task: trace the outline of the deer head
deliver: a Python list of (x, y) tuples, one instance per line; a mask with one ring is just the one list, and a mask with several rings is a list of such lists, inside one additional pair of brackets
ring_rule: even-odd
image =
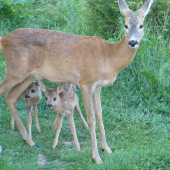
[(52, 109), (53, 107), (54, 106), (59, 105), (60, 98), (60, 94), (63, 90), (62, 86), (59, 86), (55, 88), (49, 88), (44, 85), (41, 85), (42, 89), (45, 93), (46, 101), (46, 103), (49, 109)]
[(40, 91), (40, 87), (39, 82), (32, 82), (26, 90), (26, 91), (25, 99), (30, 99), (37, 95), (37, 93), (41, 92)]
[(129, 47), (133, 48), (137, 48), (144, 34), (144, 31), (143, 24), (145, 16), (147, 15), (150, 9), (151, 5), (153, 2), (153, 0), (149, 0), (145, 2), (141, 8), (136, 12), (135, 13), (130, 10), (128, 6), (124, 0), (118, 0), (119, 7), (120, 9), (123, 13), (125, 17), (125, 37), (126, 37), (128, 41)]

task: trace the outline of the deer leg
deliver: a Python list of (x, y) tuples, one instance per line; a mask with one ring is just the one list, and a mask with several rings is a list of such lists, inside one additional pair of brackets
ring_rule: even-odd
[[(11, 113), (11, 128), (13, 131), (15, 127), (15, 123), (14, 118)], [(16, 108), (16, 103), (15, 106)]]
[(32, 121), (31, 114), (32, 106), (27, 102), (26, 101), (27, 115), (27, 119), (28, 129), (28, 133), (30, 137), (31, 138), (32, 138), (31, 131), (31, 127)]
[(88, 86), (82, 87), (80, 87), (82, 92), (82, 96), (84, 105), (86, 110), (88, 122), (90, 126), (92, 142), (92, 156), (96, 163), (98, 164), (102, 163), (102, 161), (99, 155), (97, 146), (97, 142), (95, 130), (95, 123), (96, 125), (95, 118), (93, 108), (92, 93), (92, 89), (87, 87)]
[(83, 116), (78, 103), (77, 103), (75, 107), (76, 112), (78, 113), (83, 123), (84, 127), (88, 130), (89, 129), (88, 125)]
[(59, 115), (57, 113), (57, 116), (53, 126), (52, 131), (56, 130), (57, 129), (58, 121), (59, 117), (58, 119)]
[(73, 135), (75, 144), (76, 150), (80, 151), (80, 147), (77, 136), (76, 131), (76, 129), (74, 121), (73, 112), (70, 114), (68, 114), (68, 118), (70, 123), (70, 128)]
[(105, 135), (105, 131), (102, 118), (102, 110), (100, 96), (100, 92), (101, 88), (99, 87), (97, 88), (96, 88), (93, 94), (93, 101), (95, 114), (97, 118), (98, 122), (99, 129), (100, 133), (101, 142), (102, 150), (106, 151), (108, 153), (112, 153), (111, 149), (109, 148), (107, 144)]
[(14, 86), (22, 81), (24, 80), (16, 81), (16, 79), (10, 76), (8, 76), (8, 73), (5, 78), (0, 85), (0, 97), (14, 87)]
[[(29, 77), (27, 78), (21, 83), (20, 83), (11, 89), (7, 95), (5, 96), (5, 100), (13, 117), (14, 117), (16, 123), (18, 127), (23, 139), (27, 142), (29, 146), (31, 146), (35, 145), (35, 144), (28, 134), (19, 116), (16, 108), (16, 104), (15, 104), (18, 98), (25, 89), (31, 84), (34, 79), (33, 77)], [(1, 86), (0, 89), (1, 91)]]
[(57, 117), (55, 123), (57, 130), (56, 129), (56, 134), (52, 147), (54, 150), (55, 148), (58, 143), (58, 139), (60, 131), (62, 126), (63, 116), (62, 116), (58, 114), (57, 113)]
[(41, 132), (38, 119), (38, 112), (37, 105), (34, 105), (33, 107), (34, 113), (36, 124), (36, 130), (40, 133)]
[(14, 118), (11, 114), (11, 129), (14, 130), (15, 126)]

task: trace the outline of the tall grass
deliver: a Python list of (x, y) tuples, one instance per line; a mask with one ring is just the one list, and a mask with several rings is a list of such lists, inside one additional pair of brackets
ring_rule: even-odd
[[(84, 9), (85, 9), (84, 2), (83, 0), (70, 0), (56, 1), (58, 0), (53, 1), (47, 0), (49, 1), (41, 0), (28, 0), (30, 1), (26, 1), (24, 9), (23, 10), (21, 6), (20, 12), (20, 16), (27, 12), (27, 16), (17, 25), (15, 22), (10, 23), (8, 19), (1, 21), (1, 35), (6, 34), (6, 31), (4, 31), (4, 27), (8, 32), (12, 30), (15, 30), (16, 28), (27, 27), (36, 28), (49, 29), (67, 32), (76, 34), (87, 35), (90, 31), (86, 25), (85, 24), (85, 19), (83, 15)], [(8, 0), (9, 4), (12, 1)]]
[[(51, 148), (55, 135), (51, 130), (57, 114), (46, 108), (44, 96), (38, 107), (39, 111), (39, 121), (42, 132), (38, 134), (35, 127), (35, 122), (33, 117), (32, 133), (33, 139), (40, 148), (29, 147), (22, 139), (17, 127), (12, 132), (10, 126), (10, 113), (2, 96), (0, 99), (0, 144), (3, 148), (2, 155), (0, 159), (0, 169), (4, 170), (23, 169), (29, 170), (40, 169), (66, 169), (70, 170), (81, 169), (88, 169), (93, 170), (103, 169), (107, 170), (116, 169), (127, 169), (131, 170), (136, 169), (169, 169), (170, 165), (170, 120), (169, 115), (170, 111), (169, 104), (169, 57), (170, 53), (169, 48), (170, 40), (168, 34), (167, 26), (169, 22), (169, 17), (165, 13), (166, 20), (161, 27), (149, 23), (145, 23), (145, 35), (141, 43), (134, 61), (125, 69), (120, 72), (113, 86), (102, 88), (101, 99), (103, 110), (103, 118), (106, 131), (107, 142), (113, 151), (111, 155), (102, 152), (101, 149), (98, 127), (96, 125), (96, 131), (98, 142), (99, 153), (104, 163), (100, 165), (94, 164), (91, 158), (91, 141), (90, 132), (84, 129), (79, 117), (75, 113), (75, 122), (77, 130), (77, 134), (80, 144), (81, 152), (76, 151), (73, 144), (68, 145), (63, 142), (68, 141), (72, 141), (73, 137), (69, 129), (69, 121), (64, 118), (63, 126), (61, 131), (57, 148), (53, 151)], [(68, 1), (64, 0), (60, 1), (55, 0), (31, 0), (27, 2), (25, 10), (20, 13), (29, 12), (30, 16), (24, 19), (21, 24), (10, 23), (8, 19), (0, 20), (0, 34), (5, 35), (11, 31), (21, 27), (28, 27), (50, 29), (62, 31), (82, 35), (96, 35), (95, 31), (90, 33), (90, 29), (86, 26), (84, 16), (85, 8), (83, 0), (72, 0)], [(118, 31), (111, 35), (108, 41), (112, 42), (116, 42), (120, 40), (124, 34), (123, 23), (120, 18)], [(27, 119), (25, 105), (23, 101), (17, 105), (21, 119), (27, 128)], [(2, 54), (0, 54), (0, 82), (4, 79), (6, 72), (6, 65)], [(86, 117), (85, 110), (82, 101), (80, 88), (78, 92), (80, 100), (80, 106), (85, 118)], [(45, 164), (38, 164), (38, 157), (43, 154), (47, 160)], [(44, 82), (49, 86), (54, 87), (54, 83)]]

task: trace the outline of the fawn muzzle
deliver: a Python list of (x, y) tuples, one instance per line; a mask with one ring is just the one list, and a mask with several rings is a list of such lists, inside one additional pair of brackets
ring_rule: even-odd
[(25, 95), (25, 99), (30, 99), (30, 96), (29, 95)]
[(46, 105), (49, 107), (47, 108), (52, 108), (54, 106), (51, 104)]

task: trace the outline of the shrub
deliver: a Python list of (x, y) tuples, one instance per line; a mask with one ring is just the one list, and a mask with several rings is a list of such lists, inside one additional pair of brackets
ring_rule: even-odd
[(21, 27), (22, 24), (23, 26), (24, 21), (26, 21), (30, 15), (32, 15), (34, 14), (30, 12), (26, 12), (25, 10), (27, 6), (27, 4), (26, 0), (20, 1), (22, 2), (17, 1), (11, 2), (9, 3), (8, 1), (0, 0), (0, 15), (1, 25), (3, 25), (2, 23), (8, 24), (9, 26), (9, 31), (10, 31), (17, 28)]

